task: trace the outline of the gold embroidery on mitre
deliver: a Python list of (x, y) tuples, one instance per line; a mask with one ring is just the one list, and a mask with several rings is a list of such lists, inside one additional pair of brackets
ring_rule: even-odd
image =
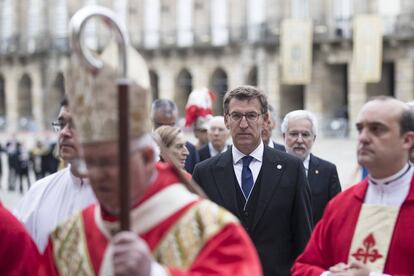
[(196, 204), (181, 217), (172, 227), (160, 242), (158, 246), (153, 250), (153, 255), (158, 262), (163, 265), (176, 267), (180, 269), (186, 269), (191, 265), (201, 250), (208, 241), (228, 224), (238, 222), (236, 218), (226, 210), (207, 200), (203, 200)]
[(51, 234), (51, 238), (53, 245), (53, 255), (55, 263), (60, 275), (94, 275), (87, 248), (87, 245), (84, 234), (84, 227), (81, 213), (73, 217), (65, 223), (57, 227), (55, 231)]

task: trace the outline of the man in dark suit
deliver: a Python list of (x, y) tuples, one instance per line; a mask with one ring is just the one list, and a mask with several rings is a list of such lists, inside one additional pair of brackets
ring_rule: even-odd
[(225, 125), (223, 116), (215, 116), (210, 119), (207, 128), (207, 134), (209, 142), (201, 148), (198, 152), (200, 157), (200, 161), (213, 157), (220, 153), (225, 152), (228, 148), (226, 142), (229, 136), (229, 132)]
[(281, 126), (282, 132), (285, 142), (287, 152), (301, 159), (303, 162), (312, 194), (312, 207), (314, 226), (319, 221), (323, 214), (325, 207), (331, 198), (332, 198), (341, 191), (341, 188), (336, 167), (335, 165), (327, 161), (317, 157), (310, 152), (316, 138), (317, 122), (316, 117), (310, 112), (303, 110), (296, 110), (289, 113), (285, 116)]
[[(173, 101), (166, 99), (157, 99), (152, 103), (151, 114), (151, 120), (153, 124), (153, 128), (155, 129), (163, 125), (175, 126), (177, 120), (178, 114), (178, 110), (176, 105)], [(185, 162), (185, 170), (190, 174), (194, 171), (195, 164), (199, 162), (199, 156), (197, 151), (194, 145), (187, 141), (185, 145), (189, 152), (189, 154)]]
[(274, 109), (271, 105), (268, 106), (268, 110), (269, 118), (268, 123), (263, 125), (262, 134), (262, 139), (264, 144), (270, 147), (281, 151), (286, 152), (285, 147), (281, 144), (277, 143), (273, 140), (271, 139), (272, 137), (273, 130), (275, 129), (276, 125), (277, 118), (276, 113)]
[(312, 228), (310, 193), (303, 166), (300, 160), (286, 153), (275, 150), (264, 145), (261, 138), (263, 124), (268, 122), (267, 100), (264, 94), (256, 88), (251, 86), (240, 86), (226, 93), (224, 97), (225, 124), (230, 131), (234, 145), (229, 150), (214, 157), (197, 164), (192, 177), (203, 189), (210, 199), (229, 210), (238, 217), (251, 238), (259, 254), (263, 269), (264, 275), (290, 275), (289, 271), (295, 259), (303, 250), (310, 236)]

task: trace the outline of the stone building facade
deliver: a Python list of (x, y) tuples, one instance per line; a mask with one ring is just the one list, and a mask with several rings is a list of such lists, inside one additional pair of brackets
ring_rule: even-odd
[[(79, 8), (88, 4), (97, 4), (113, 8), (127, 25), (132, 43), (145, 58), (149, 66), (153, 98), (173, 98), (183, 116), (187, 97), (191, 90), (198, 87), (207, 86), (216, 93), (217, 99), (214, 109), (215, 113), (222, 113), (221, 101), (223, 94), (230, 88), (243, 84), (256, 85), (264, 91), (280, 117), (293, 109), (307, 109), (313, 112), (320, 118), (322, 135), (348, 135), (347, 124), (353, 126), (357, 113), (368, 97), (376, 95), (392, 95), (404, 101), (414, 100), (414, 2), (410, 0), (289, 0), (126, 0), (110, 1), (88, 0), (84, 1), (46, 0), (0, 0), (0, 127), (10, 132), (23, 129), (44, 130), (56, 116), (60, 100), (64, 93), (64, 69), (69, 52), (67, 25), (70, 16)], [(281, 83), (280, 24), (284, 18), (308, 18), (313, 20), (313, 56), (311, 82), (305, 85), (286, 85)], [(381, 80), (377, 83), (363, 83), (358, 80), (352, 60), (352, 19), (359, 14), (379, 14), (384, 22), (383, 57)], [(99, 23), (89, 25), (87, 33), (90, 46), (101, 49), (109, 37), (106, 31)]]

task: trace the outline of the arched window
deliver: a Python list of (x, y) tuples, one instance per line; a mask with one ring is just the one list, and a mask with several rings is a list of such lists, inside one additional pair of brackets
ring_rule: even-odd
[(210, 82), (210, 87), (214, 92), (216, 95), (216, 101), (213, 107), (213, 113), (218, 115), (222, 115), (223, 113), (223, 98), (228, 89), (228, 78), (226, 73), (223, 69), (219, 68), (213, 72)]
[(47, 97), (45, 97), (45, 101), (43, 104), (45, 108), (45, 124), (48, 128), (50, 127), (52, 122), (57, 118), (60, 108), (60, 104), (63, 99), (65, 94), (64, 79), (63, 73), (58, 73), (55, 78), (52, 85)]
[(257, 66), (254, 66), (249, 72), (247, 78), (247, 84), (250, 85), (254, 86), (258, 86), (258, 70)]
[(6, 103), (5, 86), (5, 81), (2, 75), (0, 75), (0, 129), (4, 129), (6, 121)]
[(158, 75), (155, 71), (151, 70), (149, 72), (150, 77), (150, 81), (151, 89), (152, 99), (153, 101), (159, 98), (159, 79)]
[(33, 118), (32, 105), (32, 82), (28, 74), (24, 74), (19, 81), (18, 86), (18, 97), (17, 101), (18, 106), (19, 128), (24, 129), (30, 129), (30, 124)]
[(180, 117), (184, 115), (185, 108), (188, 98), (189, 95), (193, 89), (192, 79), (192, 75), (190, 73), (187, 69), (183, 69), (178, 75), (176, 81), (176, 85), (175, 102), (176, 102)]

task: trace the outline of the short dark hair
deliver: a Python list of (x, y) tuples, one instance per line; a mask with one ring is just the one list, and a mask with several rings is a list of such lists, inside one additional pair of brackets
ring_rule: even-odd
[(153, 101), (151, 109), (151, 120), (154, 116), (154, 113), (159, 112), (163, 113), (164, 114), (169, 117), (171, 117), (175, 115), (174, 113), (177, 113), (178, 111), (176, 104), (172, 101), (168, 99), (158, 99), (154, 101)]
[(400, 122), (400, 131), (401, 135), (405, 134), (405, 133), (410, 131), (414, 131), (414, 109), (413, 109), (409, 107), (406, 109), (402, 111)]
[(60, 103), (60, 107), (67, 107), (69, 106), (69, 102), (67, 96), (65, 95)]
[(228, 114), (229, 112), (229, 105), (230, 101), (234, 98), (238, 100), (249, 100), (258, 99), (260, 103), (261, 107), (261, 110), (262, 114), (267, 113), (268, 109), (268, 102), (266, 97), (263, 92), (256, 87), (247, 85), (243, 85), (235, 88), (234, 89), (227, 92), (224, 97), (223, 106), (224, 114)]

